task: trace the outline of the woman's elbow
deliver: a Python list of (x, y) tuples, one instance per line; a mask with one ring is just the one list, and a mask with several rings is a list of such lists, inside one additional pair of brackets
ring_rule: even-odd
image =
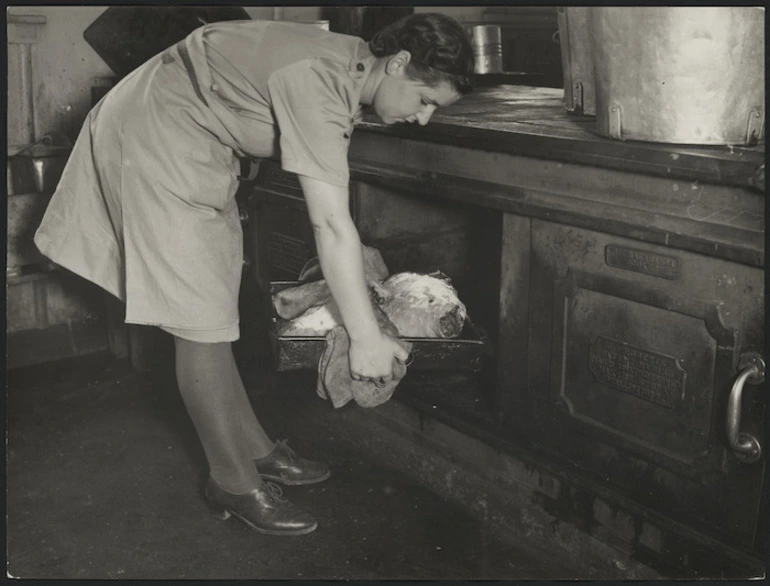
[(312, 221), (312, 227), (316, 240), (328, 243), (360, 242), (359, 235), (351, 218), (339, 218), (332, 216)]

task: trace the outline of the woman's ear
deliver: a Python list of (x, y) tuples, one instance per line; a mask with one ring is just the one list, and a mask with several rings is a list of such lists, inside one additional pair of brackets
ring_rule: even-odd
[(398, 73), (403, 73), (411, 59), (410, 51), (402, 50), (388, 58), (385, 69), (386, 75), (392, 75)]

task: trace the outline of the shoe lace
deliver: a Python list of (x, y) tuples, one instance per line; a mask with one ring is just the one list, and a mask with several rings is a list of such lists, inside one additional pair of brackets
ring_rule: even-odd
[(283, 440), (278, 440), (276, 443), (282, 447), (282, 449), (287, 455), (292, 463), (297, 461), (298, 458), (296, 452), (287, 445), (288, 439)]
[(269, 481), (264, 481), (264, 487), (266, 491), (276, 503), (284, 503), (289, 501), (281, 495), (283, 494), (281, 487), (274, 483)]

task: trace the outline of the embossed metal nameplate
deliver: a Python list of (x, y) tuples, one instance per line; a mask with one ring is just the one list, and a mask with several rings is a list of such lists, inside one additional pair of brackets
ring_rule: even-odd
[(671, 280), (679, 279), (680, 274), (679, 262), (677, 258), (611, 244), (606, 246), (605, 251), (606, 265)]
[(684, 399), (686, 373), (682, 368), (676, 358), (646, 350), (599, 336), (591, 345), (589, 352), (589, 368), (599, 382), (614, 388), (672, 409)]

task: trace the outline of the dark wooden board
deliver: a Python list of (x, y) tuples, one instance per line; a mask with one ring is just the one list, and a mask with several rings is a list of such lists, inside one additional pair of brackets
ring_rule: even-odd
[[(387, 126), (368, 115), (359, 126), (360, 130), (392, 134), (425, 141), (452, 144), (487, 150), (588, 165), (679, 179), (756, 188), (759, 183), (757, 172), (764, 164), (764, 144), (754, 147), (681, 145), (635, 141), (620, 141), (600, 136), (595, 130), (595, 117), (570, 114), (563, 107), (563, 89), (506, 85), (479, 88), (453, 105), (438, 111), (426, 127), (404, 124)], [(764, 185), (764, 169), (761, 173), (761, 190)]]

